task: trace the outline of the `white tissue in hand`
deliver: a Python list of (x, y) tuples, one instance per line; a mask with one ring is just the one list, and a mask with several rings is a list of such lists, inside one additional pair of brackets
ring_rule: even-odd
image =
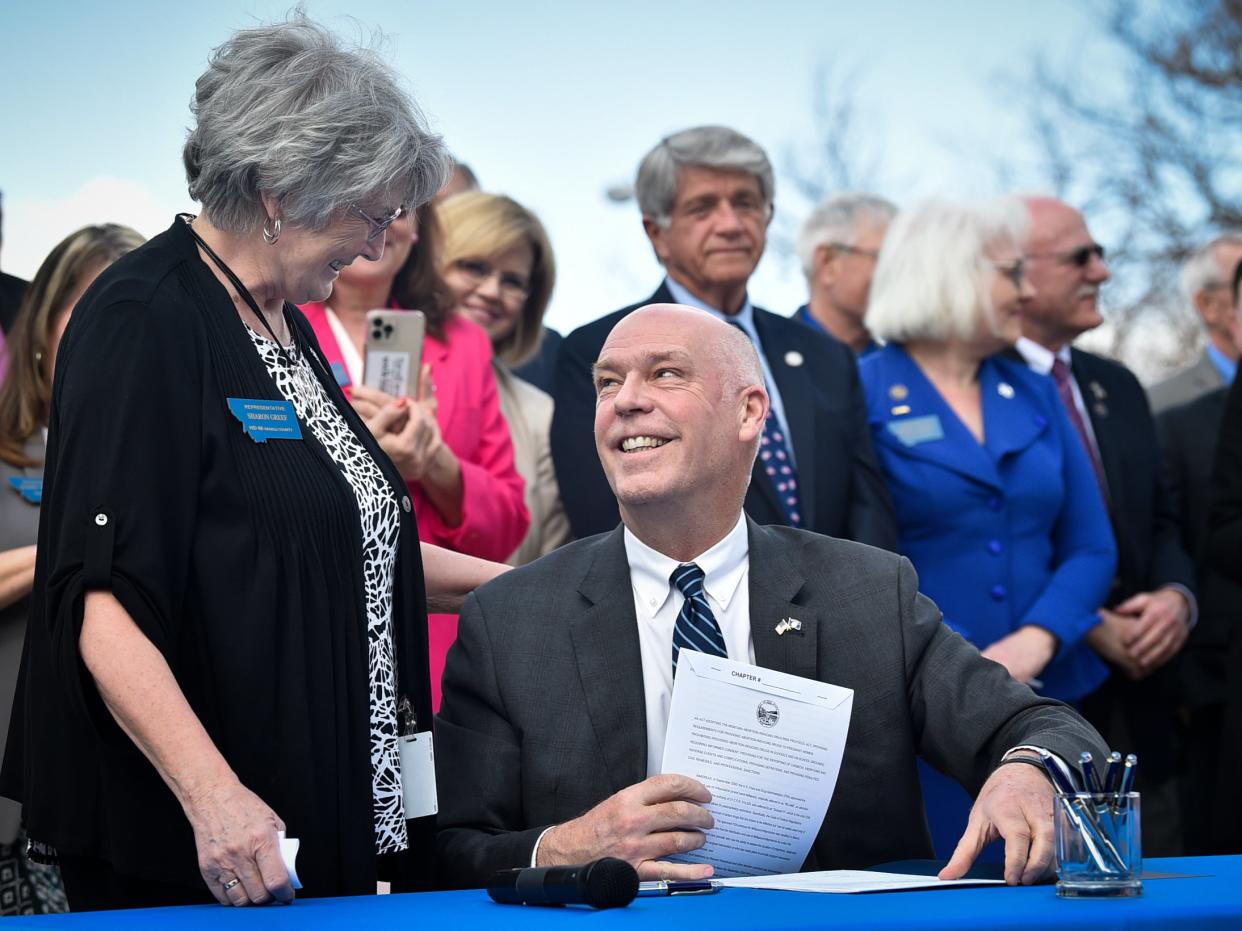
[(288, 872), (292, 887), (297, 891), (303, 888), (297, 875), (295, 862), (300, 845), (300, 839), (294, 838), (286, 838), (286, 831), (278, 831), (278, 838), (281, 855)]

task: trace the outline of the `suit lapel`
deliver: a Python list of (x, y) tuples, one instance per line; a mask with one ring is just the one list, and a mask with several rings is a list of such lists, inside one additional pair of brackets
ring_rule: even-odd
[[(787, 548), (782, 546), (777, 531), (759, 526), (748, 517), (750, 624), (757, 665), (807, 678), (815, 678), (817, 669), (817, 651), (819, 616), (813, 609), (795, 603), (795, 599), (806, 580), (789, 561)], [(794, 619), (801, 621), (801, 630), (790, 630), (778, 635), (776, 628), (780, 621)]]
[(628, 562), (620, 526), (595, 546), (595, 556), (577, 589), (591, 604), (571, 621), (570, 627), (586, 708), (613, 783), (611, 793), (643, 780), (646, 775), (647, 736), (645, 702), (639, 641)]
[(1120, 499), (1124, 485), (1124, 467), (1120, 457), (1125, 438), (1117, 434), (1124, 426), (1112, 412), (1108, 381), (1102, 366), (1096, 365), (1094, 357), (1077, 349), (1071, 349), (1072, 373), (1082, 395), (1095, 438), (1108, 488), (1110, 510), (1115, 511), (1124, 504)]
[[(900, 346), (891, 345), (881, 350), (876, 363), (880, 368), (875, 390), (868, 399), (870, 422), (881, 429), (872, 431), (876, 445), (882, 445), (901, 458), (923, 460), (954, 471), (968, 479), (1000, 490), (1002, 484), (995, 462), (964, 425), (915, 362)], [(904, 422), (933, 420), (938, 424), (944, 436), (907, 445), (898, 435)]]
[(999, 463), (1004, 457), (1028, 449), (1049, 427), (1044, 415), (1032, 414), (1024, 385), (1006, 373), (1003, 362), (991, 357), (982, 364), (979, 376), (982, 408), (985, 426), (985, 446), (990, 453), (990, 462)]
[[(770, 324), (768, 311), (753, 307), (754, 323), (770, 369), (780, 392), (795, 460), (801, 511), (806, 522), (815, 512), (816, 481), (814, 388), (806, 364), (790, 365), (786, 359), (796, 351), (798, 360), (805, 358), (798, 348), (784, 338), (790, 334)], [(758, 481), (766, 496), (770, 498), (778, 513), (783, 514), (784, 510), (771, 480), (757, 463), (753, 481)]]

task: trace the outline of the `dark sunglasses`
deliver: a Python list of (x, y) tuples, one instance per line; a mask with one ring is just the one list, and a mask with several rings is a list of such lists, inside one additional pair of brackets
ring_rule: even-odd
[(1051, 258), (1062, 264), (1072, 265), (1079, 268), (1085, 268), (1090, 262), (1093, 256), (1105, 261), (1105, 247), (1097, 243), (1092, 243), (1077, 248), (1068, 252), (1054, 253), (1028, 254), (1025, 258)]

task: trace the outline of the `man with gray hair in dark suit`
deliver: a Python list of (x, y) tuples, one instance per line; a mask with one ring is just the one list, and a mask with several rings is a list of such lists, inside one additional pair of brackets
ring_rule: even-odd
[(1242, 349), (1242, 316), (1235, 304), (1230, 286), (1237, 266), (1242, 260), (1242, 233), (1233, 232), (1218, 236), (1193, 251), (1182, 267), (1180, 283), (1184, 298), (1203, 321), (1207, 339), (1205, 348), (1195, 362), (1152, 386), (1148, 392), (1153, 415), (1158, 415), (1232, 383)]
[[(476, 591), (461, 615), (458, 641), (449, 654), (437, 727), (440, 877), (453, 885), (482, 885), (496, 868), (584, 863), (608, 855), (629, 860), (644, 879), (696, 879), (712, 873), (709, 864), (673, 864), (667, 858), (702, 846), (713, 825), (710, 788), (688, 776), (662, 773), (662, 755), (686, 599), (697, 621), (707, 621), (716, 654), (854, 690), (853, 711), (835, 792), (804, 869), (854, 868), (933, 855), (915, 765), (919, 755), (964, 784), (978, 798), (944, 879), (963, 875), (987, 841), (1004, 837), (1006, 881), (1032, 883), (1048, 873), (1053, 859), (1052, 787), (1037, 762), (1039, 747), (1075, 761), (1080, 751), (1105, 752), (1097, 734), (1068, 707), (1033, 693), (947, 628), (934, 604), (920, 594), (909, 560), (886, 551), (789, 527), (756, 525), (741, 508), (765, 431), (769, 403), (757, 354), (747, 336), (702, 310), (667, 304), (642, 307), (615, 325), (594, 364), (596, 449), (621, 512), (621, 527), (573, 543)], [(782, 636), (781, 619), (799, 618), (801, 630)]]

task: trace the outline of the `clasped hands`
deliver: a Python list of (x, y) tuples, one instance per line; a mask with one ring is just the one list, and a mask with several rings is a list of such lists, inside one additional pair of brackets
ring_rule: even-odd
[(1105, 659), (1117, 667), (1130, 680), (1139, 680), (1161, 667), (1180, 651), (1189, 634), (1190, 605), (1185, 595), (1173, 587), (1137, 594), (1112, 609), (1100, 609), (1101, 623), (1095, 626), (1088, 635), (1088, 643)]
[[(627, 861), (637, 869), (640, 880), (701, 880), (713, 875), (712, 865), (671, 863), (667, 857), (701, 848), (715, 821), (704, 805), (712, 801), (709, 790), (695, 779), (677, 774), (656, 775), (614, 794), (583, 815), (546, 831), (538, 845), (537, 866), (580, 864), (610, 855)], [(1047, 778), (1028, 765), (1011, 765), (998, 768), (984, 785), (970, 814), (967, 827), (950, 861), (940, 873), (942, 880), (964, 876), (985, 845), (999, 837), (1005, 838), (1005, 881), (1011, 885), (1036, 883), (1050, 872), (1053, 859), (1053, 790)]]

